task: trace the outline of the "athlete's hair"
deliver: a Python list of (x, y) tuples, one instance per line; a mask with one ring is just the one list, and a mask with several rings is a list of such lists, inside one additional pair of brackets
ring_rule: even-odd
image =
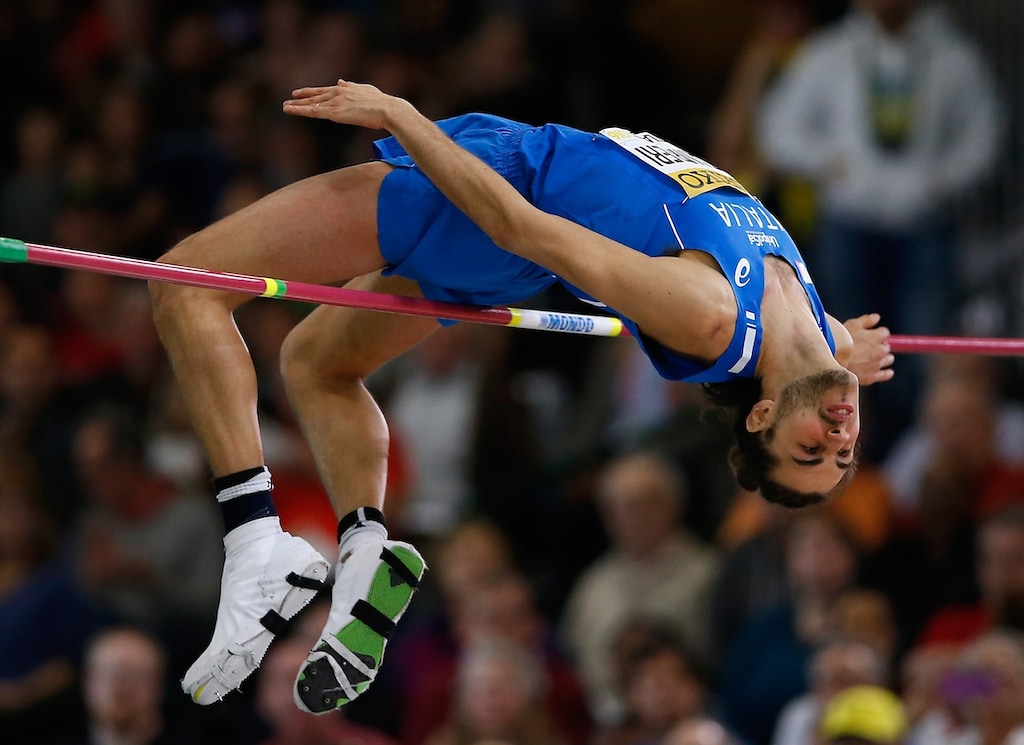
[(844, 491), (852, 479), (855, 468), (848, 468), (837, 484), (828, 492), (801, 492), (782, 485), (770, 475), (778, 464), (778, 458), (771, 453), (767, 445), (772, 432), (751, 432), (747, 430), (746, 419), (751, 409), (762, 398), (762, 384), (759, 378), (738, 378), (730, 382), (701, 385), (711, 405), (732, 417), (733, 436), (735, 441), (728, 454), (728, 462), (740, 486), (747, 491), (759, 491), (765, 500), (791, 508), (799, 508), (820, 504)]

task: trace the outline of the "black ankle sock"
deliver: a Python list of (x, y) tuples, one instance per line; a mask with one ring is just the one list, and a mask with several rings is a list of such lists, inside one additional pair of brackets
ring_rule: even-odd
[(237, 497), (218, 503), (222, 514), (226, 533), (243, 524), (260, 518), (276, 516), (278, 514), (271, 498), (269, 491), (263, 491)]
[[(236, 496), (222, 501), (218, 499), (226, 533), (239, 526), (257, 519), (274, 516), (278, 514), (272, 500), (269, 490), (259, 490), (253, 492)], [(257, 467), (213, 479), (212, 484), (215, 490), (219, 493), (226, 489), (237, 486), (264, 472), (264, 467)]]
[(376, 522), (386, 527), (383, 513), (379, 510), (372, 507), (362, 507), (352, 511), (346, 515), (339, 521), (337, 535), (339, 543), (343, 534), (349, 529), (365, 522)]

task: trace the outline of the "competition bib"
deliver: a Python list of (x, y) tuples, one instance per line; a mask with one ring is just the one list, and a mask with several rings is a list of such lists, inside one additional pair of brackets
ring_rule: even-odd
[(655, 168), (673, 180), (683, 188), (688, 197), (694, 197), (719, 188), (730, 187), (750, 196), (746, 189), (731, 175), (682, 149), (648, 132), (634, 133), (624, 129), (612, 127), (601, 130), (600, 133), (620, 146), (647, 165)]

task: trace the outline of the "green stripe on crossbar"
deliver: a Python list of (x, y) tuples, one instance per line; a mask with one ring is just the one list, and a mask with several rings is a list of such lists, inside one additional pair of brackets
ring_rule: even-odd
[(24, 242), (16, 239), (4, 238), (0, 238), (0, 261), (5, 262), (14, 262), (23, 263), (28, 261), (28, 247)]

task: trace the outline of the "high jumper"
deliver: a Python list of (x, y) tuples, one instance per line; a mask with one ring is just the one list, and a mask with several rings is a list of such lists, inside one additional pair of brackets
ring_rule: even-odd
[[(734, 410), (737, 442), (729, 457), (741, 485), (792, 508), (819, 502), (841, 491), (854, 472), (860, 423), (858, 389), (892, 377), (889, 333), (873, 314), (840, 322), (826, 314), (799, 252), (781, 223), (731, 175), (652, 135), (619, 129), (585, 132), (559, 125), (533, 126), (478, 113), (432, 123), (406, 101), (367, 85), (339, 80), (335, 85), (297, 89), (284, 104), (284, 113), (390, 132), (375, 144), (375, 160), (297, 181), (185, 239), (160, 259), (167, 264), (254, 275), (480, 306), (516, 303), (557, 282), (618, 318), (664, 377), (704, 384), (713, 400)], [(407, 605), (426, 567), (415, 546), (389, 539), (383, 518), (388, 434), (384, 415), (363, 384), (368, 375), (439, 327), (437, 320), (325, 305), (314, 309), (288, 336), (280, 353), (288, 394), (339, 520), (339, 561), (330, 563), (303, 540), (282, 531), (271, 497), (256, 412), (257, 388), (253, 365), (232, 315), (247, 296), (230, 291), (153, 281), (151, 287), (157, 327), (209, 461), (226, 526), (224, 576), (216, 626), (210, 645), (184, 676), (182, 687), (200, 704), (212, 703), (233, 690), (257, 667), (277, 631), (311, 599), (333, 568), (332, 608), (320, 640), (297, 675), (295, 698), (300, 708), (320, 714), (345, 704), (368, 688), (381, 664), (388, 637)]]

